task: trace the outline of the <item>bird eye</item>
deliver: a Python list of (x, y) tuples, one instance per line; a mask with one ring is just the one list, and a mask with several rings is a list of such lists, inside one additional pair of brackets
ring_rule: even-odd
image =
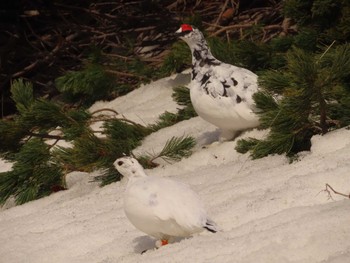
[(122, 161), (118, 161), (117, 165), (118, 164), (120, 166), (124, 164), (124, 162)]

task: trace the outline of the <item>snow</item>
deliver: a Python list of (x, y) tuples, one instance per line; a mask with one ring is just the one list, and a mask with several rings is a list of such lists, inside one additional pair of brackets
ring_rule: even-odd
[[(350, 199), (334, 194), (330, 200), (324, 191), (326, 182), (342, 193), (350, 192), (350, 130), (345, 128), (331, 132), (323, 136), (313, 136), (311, 151), (302, 153), (299, 160), (291, 163), (283, 156), (272, 156), (252, 161), (247, 154), (243, 155), (233, 150), (236, 142), (212, 143), (219, 137), (215, 127), (197, 117), (158, 131), (146, 138), (141, 146), (134, 151), (136, 155), (159, 150), (171, 136), (192, 135), (199, 141), (192, 156), (177, 163), (170, 164), (160, 160), (161, 166), (146, 172), (151, 176), (168, 177), (189, 184), (199, 194), (212, 218), (222, 230), (216, 234), (204, 232), (156, 250), (150, 250), (141, 256), (140, 251), (153, 248), (155, 240), (134, 228), (123, 213), (124, 180), (101, 188), (92, 180), (99, 172), (90, 173), (74, 172), (67, 175), (68, 190), (59, 192), (42, 199), (0, 211), (0, 262), (13, 263), (39, 263), (44, 262), (61, 263), (167, 262), (267, 262), (344, 263), (350, 260)], [(156, 122), (157, 116), (166, 110), (174, 112), (178, 106), (171, 100), (172, 86), (179, 83), (180, 75), (158, 81), (144, 86), (130, 94), (111, 102), (95, 104), (91, 110), (111, 107), (126, 117), (143, 124)], [(241, 137), (266, 137), (266, 131), (251, 130), (245, 133)], [(11, 164), (0, 161), (0, 171), (11, 169)]]
[[(171, 96), (173, 92), (172, 87), (177, 86), (184, 85), (188, 83), (190, 79), (190, 75), (188, 73), (175, 75), (153, 82), (151, 85), (141, 85), (141, 87), (111, 102), (97, 102), (90, 108), (90, 112), (106, 108), (112, 109), (116, 110), (119, 114), (128, 119), (143, 125), (147, 125), (151, 123), (155, 123), (158, 119), (159, 115), (166, 111), (174, 113), (181, 107), (174, 102)], [(103, 114), (109, 114), (106, 110)]]

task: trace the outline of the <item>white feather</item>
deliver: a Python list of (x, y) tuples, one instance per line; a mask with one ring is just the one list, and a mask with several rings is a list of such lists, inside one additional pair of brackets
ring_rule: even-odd
[(126, 215), (132, 224), (138, 229), (145, 233), (158, 239), (167, 240), (174, 237), (186, 237), (198, 232), (202, 231), (206, 228), (210, 228), (210, 231), (216, 232), (216, 226), (214, 222), (210, 220), (204, 207), (197, 194), (188, 186), (183, 183), (164, 178), (148, 177), (141, 166), (136, 159), (129, 157), (124, 157), (116, 160), (114, 164), (117, 169), (121, 174), (129, 179), (124, 198), (124, 208)]

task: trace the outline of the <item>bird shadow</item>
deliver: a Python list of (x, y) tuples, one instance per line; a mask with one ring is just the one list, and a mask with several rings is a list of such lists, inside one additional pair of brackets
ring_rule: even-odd
[[(150, 250), (155, 250), (156, 248), (155, 244), (157, 240), (148, 236), (139, 236), (141, 237), (136, 237), (133, 241), (134, 244), (135, 242), (134, 251), (136, 253), (142, 254)], [(171, 241), (171, 243), (175, 243), (179, 242), (184, 239), (186, 239), (187, 238), (176, 237), (178, 238), (173, 238)], [(190, 238), (192, 237), (187, 237)]]
[(148, 236), (139, 236), (141, 237), (136, 237), (133, 241), (134, 244), (135, 242), (134, 251), (135, 253), (139, 253), (139, 254), (143, 253), (148, 250), (151, 250), (155, 248), (155, 244), (156, 240)]
[(197, 139), (197, 145), (200, 145), (201, 147), (205, 147), (212, 144), (213, 143), (218, 141), (220, 136), (220, 131), (221, 130), (217, 129), (214, 131), (206, 132), (200, 135)]
[(174, 79), (170, 79), (168, 80), (169, 84), (170, 84), (175, 87), (176, 86), (181, 86), (189, 84), (191, 80), (191, 76), (190, 72), (186, 73), (181, 73), (177, 74), (175, 78)]

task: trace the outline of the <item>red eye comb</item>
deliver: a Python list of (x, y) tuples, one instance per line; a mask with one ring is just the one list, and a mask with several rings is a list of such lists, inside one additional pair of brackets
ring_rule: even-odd
[(192, 31), (193, 29), (191, 25), (187, 24), (182, 24), (184, 25), (181, 25), (182, 32), (188, 31)]

